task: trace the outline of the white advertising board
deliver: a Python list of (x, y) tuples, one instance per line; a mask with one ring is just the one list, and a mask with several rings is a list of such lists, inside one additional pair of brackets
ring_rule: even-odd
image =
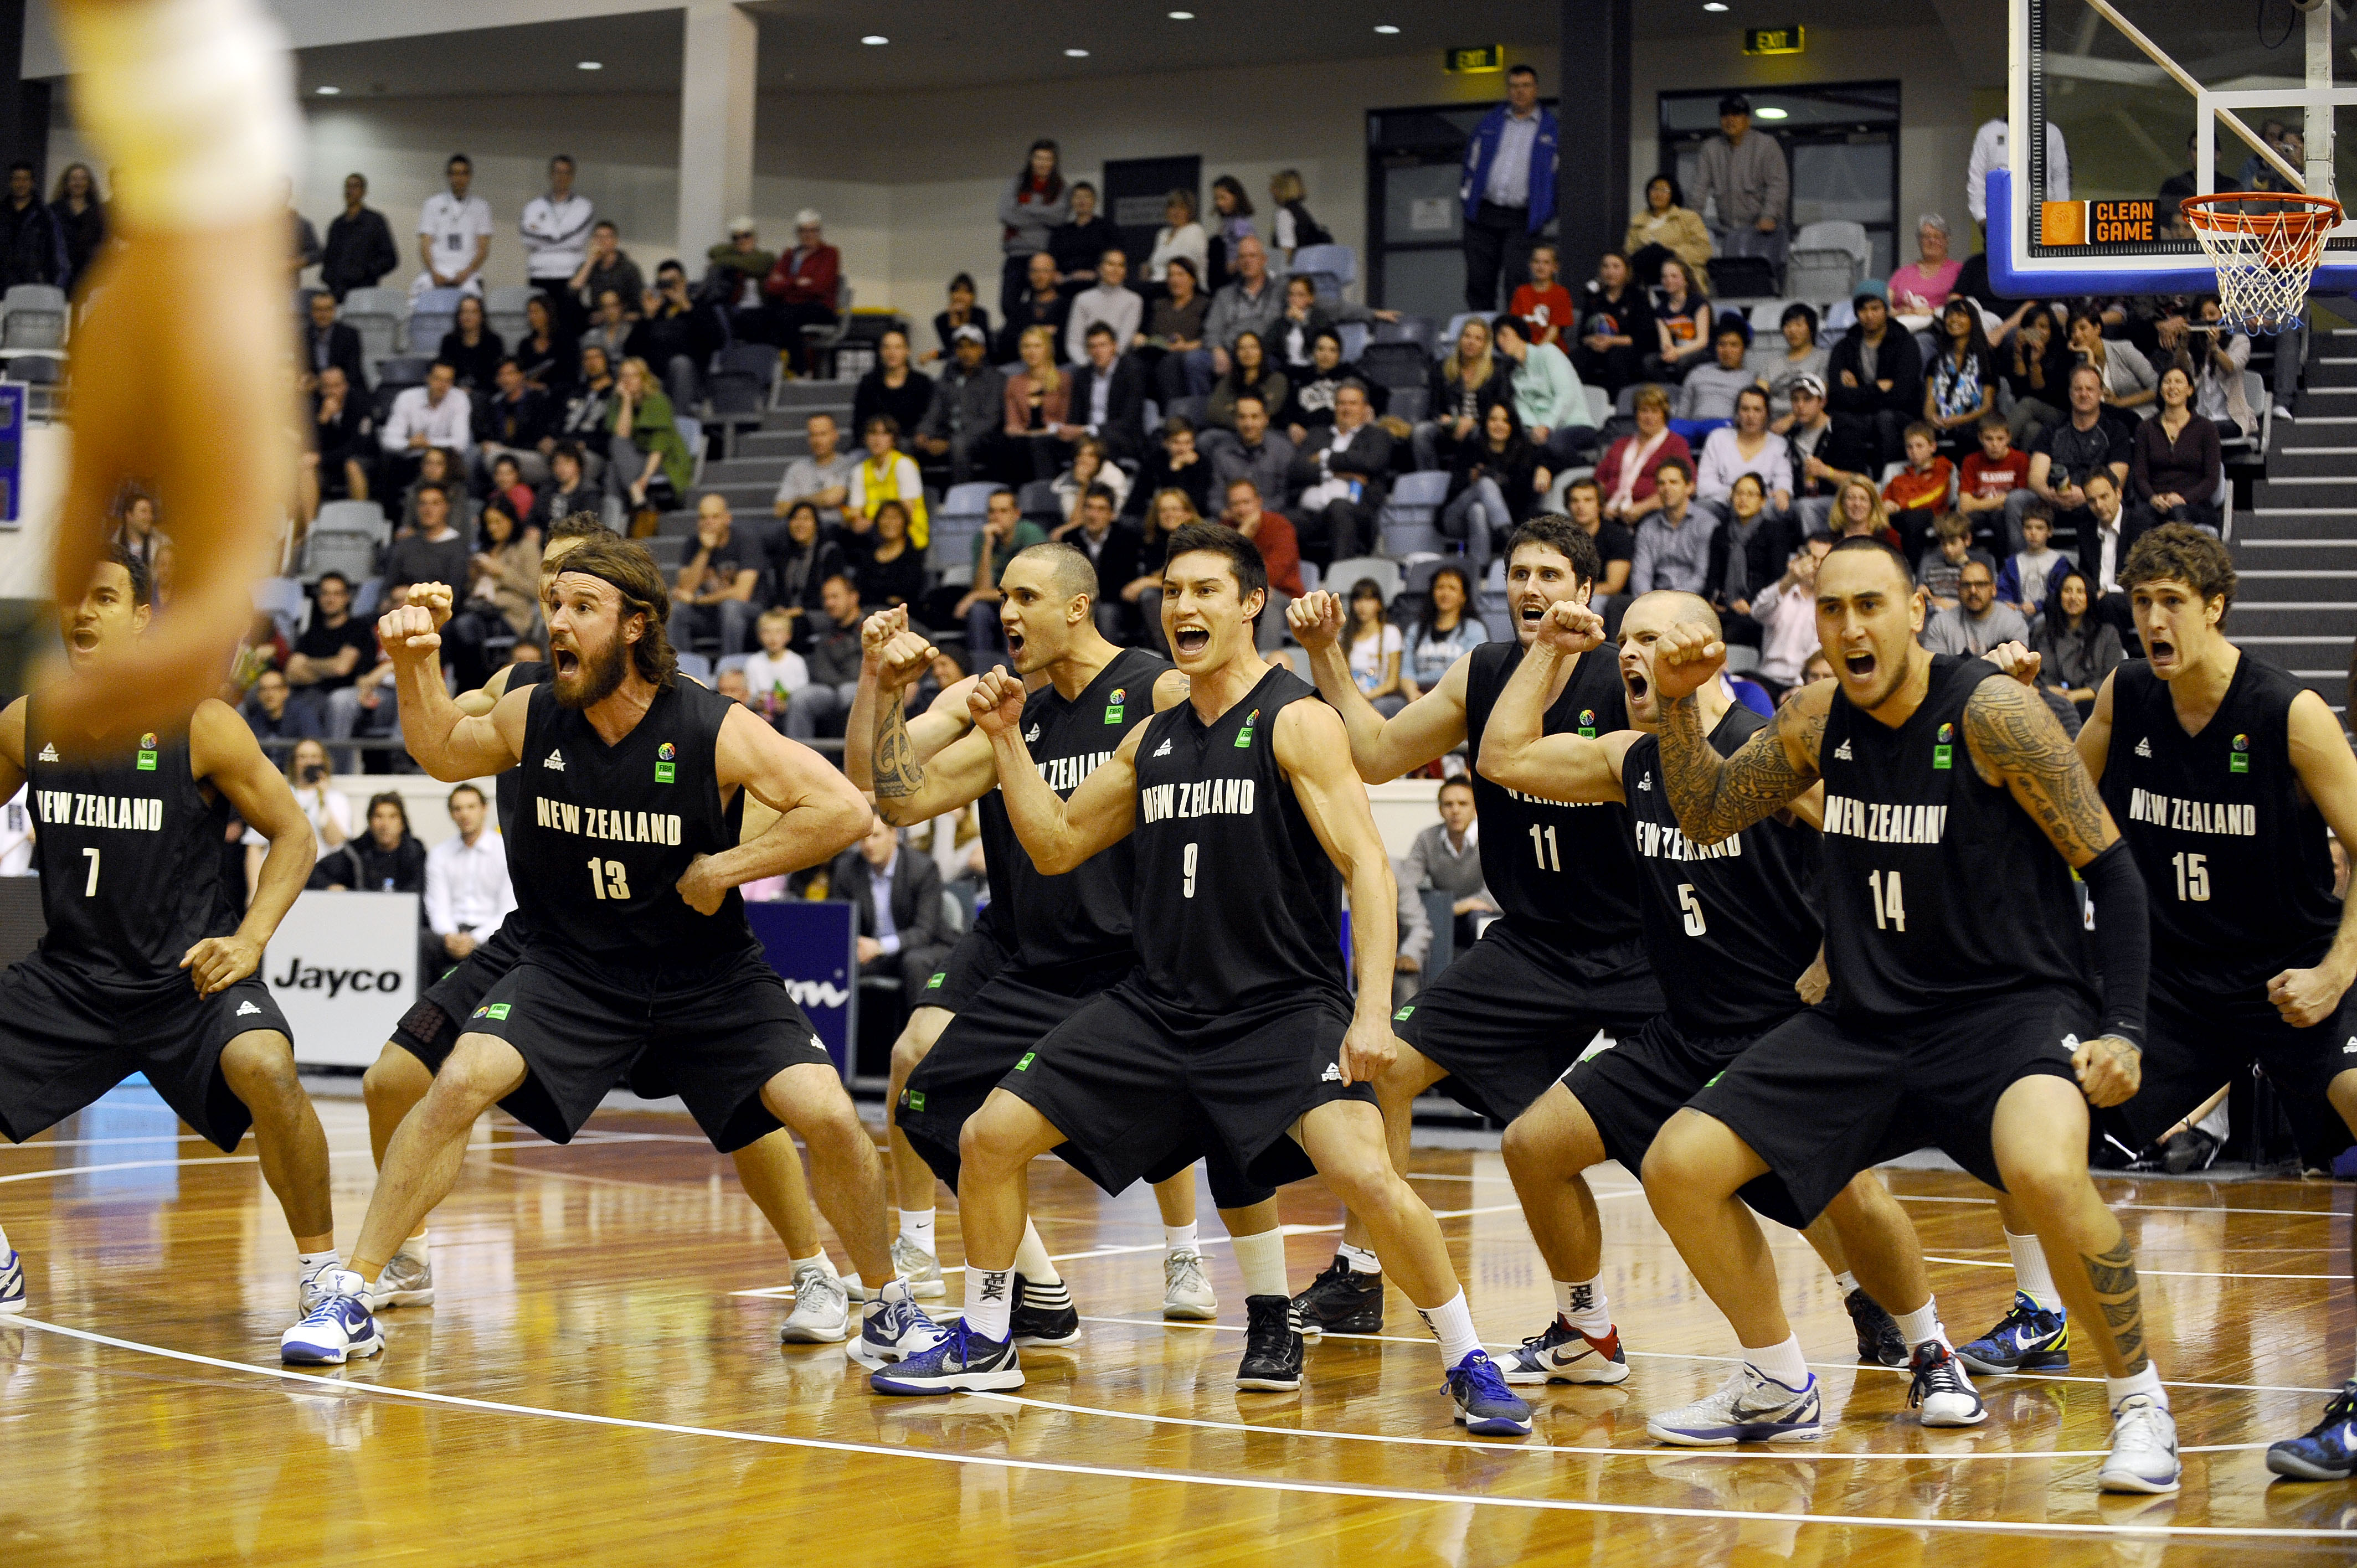
[(303, 892), (271, 941), (261, 972), (293, 1030), (298, 1064), (365, 1068), (373, 1063), (394, 1026), (417, 997), (419, 896), (411, 894), (317, 891)]

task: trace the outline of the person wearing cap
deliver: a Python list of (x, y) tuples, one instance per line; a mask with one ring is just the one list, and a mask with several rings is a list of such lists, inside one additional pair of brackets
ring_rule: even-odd
[(1842, 468), (1873, 474), (1905, 456), (1904, 430), (1921, 416), (1923, 368), (1916, 338), (1890, 318), (1886, 284), (1870, 278), (1859, 285), (1852, 299), (1857, 326), (1831, 349), (1826, 389), (1834, 424), (1832, 461)]
[(1005, 410), (1005, 374), (989, 362), (987, 338), (981, 327), (970, 322), (952, 329), (952, 356), (938, 380), (934, 398), (912, 436), (922, 467), (931, 474), (945, 462), (949, 483), (955, 486), (988, 477), (993, 471), (993, 449)]
[(1750, 101), (1744, 94), (1724, 96), (1719, 104), (1720, 135), (1706, 142), (1701, 150), (1692, 207), (1706, 215), (1721, 255), (1761, 257), (1781, 267), (1788, 242), (1786, 218), (1790, 191), (1789, 172), (1784, 151), (1772, 135), (1752, 131)]
[(701, 293), (716, 300), (727, 314), (733, 334), (742, 341), (774, 342), (761, 292), (761, 285), (778, 261), (776, 255), (759, 247), (757, 221), (749, 215), (740, 215), (730, 221), (727, 239), (706, 252), (709, 267)]
[(1827, 388), (1822, 376), (1803, 374), (1794, 379), (1790, 387), (1791, 413), (1771, 423), (1770, 429), (1784, 437), (1789, 450), (1792, 487), (1792, 510), (1806, 529), (1824, 527), (1837, 489), (1853, 476), (1831, 464), (1833, 423), (1827, 413)]
[(1467, 308), (1488, 316), (1501, 308), (1501, 275), (1505, 300), (1529, 280), (1529, 259), (1540, 231), (1554, 216), (1558, 134), (1556, 117), (1539, 105), (1537, 75), (1530, 65), (1517, 63), (1507, 71), (1507, 100), (1484, 116), (1466, 146), (1459, 193), (1462, 208)]
[(771, 340), (784, 350), (797, 373), (808, 371), (802, 328), (835, 322), (841, 258), (836, 248), (823, 242), (820, 212), (805, 207), (796, 214), (796, 245), (778, 258), (762, 283), (771, 324)]

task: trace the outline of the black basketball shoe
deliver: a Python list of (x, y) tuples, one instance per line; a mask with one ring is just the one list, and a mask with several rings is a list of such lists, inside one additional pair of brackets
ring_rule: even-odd
[(1060, 1346), (1073, 1343), (1081, 1337), (1080, 1320), (1066, 1283), (1060, 1280), (1052, 1284), (1041, 1284), (1016, 1275), (1015, 1294), (1009, 1320), (1009, 1342), (1018, 1346)]
[(1281, 1391), (1299, 1389), (1304, 1358), (1304, 1330), (1302, 1315), (1295, 1303), (1278, 1295), (1254, 1295), (1247, 1298), (1247, 1346), (1236, 1375), (1238, 1388)]
[(1292, 1298), (1292, 1305), (1299, 1312), (1302, 1334), (1314, 1339), (1326, 1332), (1358, 1334), (1380, 1333), (1383, 1324), (1383, 1280), (1382, 1274), (1354, 1272), (1346, 1259), (1338, 1253), (1330, 1267), (1317, 1276), (1310, 1286)]
[(1845, 1302), (1856, 1329), (1858, 1362), (1895, 1368), (1910, 1365), (1910, 1348), (1894, 1319), (1862, 1287), (1851, 1290)]

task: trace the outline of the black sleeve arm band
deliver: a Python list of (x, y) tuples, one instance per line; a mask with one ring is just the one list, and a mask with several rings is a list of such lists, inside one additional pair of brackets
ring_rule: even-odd
[(2078, 871), (2095, 908), (2093, 947), (2103, 991), (2101, 1032), (2120, 1036), (2141, 1049), (2144, 1045), (2149, 970), (2149, 928), (2144, 883), (2125, 841), (2117, 841)]

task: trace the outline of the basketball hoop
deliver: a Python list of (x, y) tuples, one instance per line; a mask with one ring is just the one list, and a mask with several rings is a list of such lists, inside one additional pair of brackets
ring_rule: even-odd
[(2324, 198), (2277, 192), (2221, 192), (2183, 197), (2179, 209), (2216, 270), (2219, 297), (2226, 322), (2255, 335), (2276, 335), (2296, 327), (2326, 240), (2342, 218), (2339, 202)]

